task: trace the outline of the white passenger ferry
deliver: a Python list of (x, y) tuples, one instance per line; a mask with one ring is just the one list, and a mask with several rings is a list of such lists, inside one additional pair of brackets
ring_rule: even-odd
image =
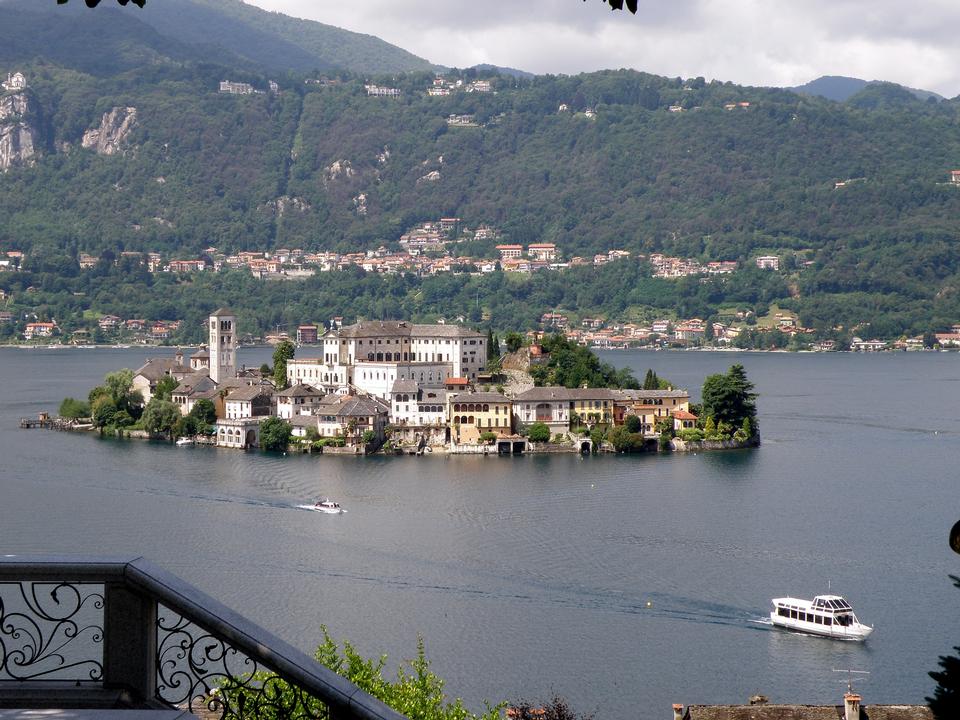
[(835, 595), (815, 596), (813, 601), (788, 597), (784, 598), (774, 598), (772, 601), (774, 608), (770, 615), (772, 624), (795, 631), (841, 639), (863, 641), (872, 633), (873, 628), (859, 622), (851, 607), (843, 597)]

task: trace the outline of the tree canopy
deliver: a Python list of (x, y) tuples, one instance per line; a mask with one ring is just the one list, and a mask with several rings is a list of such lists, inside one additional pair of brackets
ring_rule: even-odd
[(702, 389), (702, 412), (709, 419), (718, 424), (722, 422), (733, 428), (740, 428), (746, 419), (755, 433), (757, 429), (754, 386), (747, 378), (745, 368), (739, 364), (733, 364), (726, 373), (709, 375), (705, 380)]

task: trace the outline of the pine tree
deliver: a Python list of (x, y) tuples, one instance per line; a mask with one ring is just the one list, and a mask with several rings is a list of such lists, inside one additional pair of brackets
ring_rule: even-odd
[[(960, 656), (941, 656), (938, 662), (943, 671), (932, 671), (927, 674), (938, 683), (933, 696), (925, 698), (936, 720), (951, 720), (960, 717)], [(960, 577), (950, 576), (955, 585), (960, 589)], [(954, 650), (960, 653), (960, 646), (955, 646)]]
[(658, 376), (652, 369), (648, 369), (644, 380), (643, 387), (644, 390), (655, 390), (660, 388), (660, 382)]

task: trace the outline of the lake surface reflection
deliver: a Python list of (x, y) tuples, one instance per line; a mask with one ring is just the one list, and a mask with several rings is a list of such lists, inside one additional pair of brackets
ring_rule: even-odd
[[(849, 355), (615, 352), (604, 357), (641, 375), (649, 368), (698, 394), (704, 376), (742, 361), (758, 389), (763, 446), (756, 451), (676, 456), (384, 458), (286, 457), (15, 429), (17, 417), (56, 407), (65, 395), (82, 396), (109, 370), (141, 365), (147, 350), (24, 350), (0, 349), (6, 384), (0, 403), (0, 553), (142, 553), (308, 652), (318, 643), (321, 623), (369, 656), (387, 652), (392, 662), (413, 655), (419, 634), (448, 690), (479, 709), (481, 700), (568, 698), (575, 709), (605, 718), (667, 718), (671, 703), (740, 703), (759, 691), (775, 702), (838, 703), (847, 681), (834, 667), (871, 671), (859, 688), (865, 703), (920, 703), (934, 686), (926, 673), (960, 641), (960, 596), (946, 576), (960, 573), (960, 559), (947, 548), (947, 531), (960, 515), (955, 469), (960, 458), (957, 412), (960, 355), (946, 353)], [(876, 632), (865, 645), (787, 634), (763, 623), (774, 595), (812, 596), (828, 589), (846, 596)], [(349, 511), (341, 516), (318, 515), (295, 507), (323, 495), (336, 499)], [(245, 349), (239, 359), (252, 366), (269, 359), (269, 349)]]

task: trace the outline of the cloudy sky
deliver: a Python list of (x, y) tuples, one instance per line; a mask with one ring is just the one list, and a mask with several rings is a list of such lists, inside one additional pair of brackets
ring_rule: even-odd
[(628, 67), (663, 75), (728, 80), (744, 84), (786, 86), (800, 84), (825, 74), (888, 80), (954, 97), (960, 93), (960, 47), (954, 33), (960, 25), (960, 3), (955, 0), (924, 0), (908, 3), (898, 0), (641, 0), (638, 15), (611, 11), (599, 0), (422, 0), (245, 0), (258, 6), (377, 36), (439, 64), (458, 67), (489, 63), (540, 73), (575, 73), (600, 69)]

